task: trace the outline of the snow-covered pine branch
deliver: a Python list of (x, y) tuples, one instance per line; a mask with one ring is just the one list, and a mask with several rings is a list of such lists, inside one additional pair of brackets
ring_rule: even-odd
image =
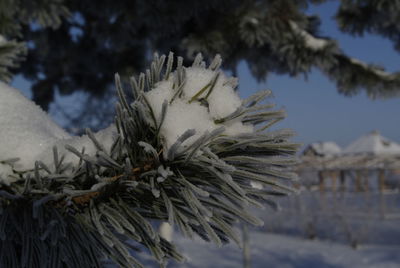
[(190, 68), (182, 66), (183, 59), (178, 58), (175, 70), (172, 52), (168, 57), (156, 55), (148, 72), (131, 79), (133, 103), (126, 98), (120, 79), (116, 75), (116, 84), (119, 101), (116, 107), (115, 123), (105, 130), (93, 134), (89, 129), (83, 137), (72, 137), (55, 124), (39, 107), (5, 84), (0, 84), (0, 198), (1, 207), (0, 228), (0, 267), (24, 267), (28, 262), (33, 267), (101, 267), (103, 260), (108, 259), (123, 267), (142, 267), (129, 249), (143, 247), (161, 264), (171, 257), (181, 262), (183, 258), (173, 245), (161, 237), (151, 224), (153, 220), (167, 221), (189, 237), (196, 235), (220, 245), (231, 240), (241, 243), (233, 227), (240, 221), (261, 225), (261, 221), (248, 212), (247, 205), (263, 206), (263, 200), (270, 200), (270, 195), (291, 193), (290, 180), (296, 177), (284, 168), (296, 162), (293, 156), (299, 146), (288, 141), (292, 134), (290, 130), (268, 131), (270, 126), (284, 117), (284, 111), (273, 110), (273, 105), (262, 103), (270, 95), (271, 91), (262, 91), (242, 101), (234, 90), (236, 79), (226, 77), (219, 69), (222, 60), (217, 56), (208, 68), (199, 54)]
[[(294, 34), (301, 37), (302, 42), (294, 44), (290, 49), (284, 49), (284, 54), (288, 62), (295, 52), (297, 46), (304, 48), (304, 56), (303, 61), (298, 61), (298, 65), (294, 69), (299, 68), (305, 63), (314, 62), (314, 65), (324, 71), (324, 73), (334, 81), (336, 81), (339, 92), (346, 95), (355, 95), (364, 88), (368, 97), (373, 99), (391, 97), (399, 95), (398, 90), (400, 87), (400, 72), (392, 73), (386, 71), (381, 67), (363, 62), (361, 60), (350, 57), (343, 53), (335, 41), (323, 38), (316, 37), (305, 30), (301, 28), (299, 24), (293, 21), (289, 21), (290, 27)], [(305, 64), (305, 70), (310, 70), (311, 65)]]

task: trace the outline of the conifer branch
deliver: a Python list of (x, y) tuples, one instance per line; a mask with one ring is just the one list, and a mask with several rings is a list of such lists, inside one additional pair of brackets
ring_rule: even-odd
[[(161, 238), (151, 225), (150, 220), (168, 221), (185, 235), (192, 237), (196, 234), (206, 240), (221, 245), (230, 241), (240, 242), (234, 230), (235, 224), (242, 220), (259, 226), (263, 222), (247, 212), (247, 205), (263, 206), (260, 200), (270, 201), (271, 194), (286, 194), (292, 191), (290, 181), (296, 176), (284, 168), (292, 164), (298, 145), (288, 141), (292, 133), (288, 131), (258, 132), (247, 126), (261, 125), (267, 128), (283, 116), (283, 112), (272, 110), (273, 106), (261, 104), (270, 93), (266, 91), (239, 103), (239, 107), (229, 115), (222, 118), (215, 129), (200, 133), (188, 128), (172, 145), (165, 144), (165, 129), (171, 122), (168, 113), (175, 105), (188, 104), (186, 99), (171, 103), (169, 99), (165, 99), (161, 114), (157, 113), (149, 94), (160, 85), (171, 85), (172, 92), (183, 91), (175, 96), (176, 100), (185, 98), (182, 85), (188, 86), (195, 81), (185, 78), (185, 72), (202, 72), (212, 78), (209, 83), (214, 90), (221, 90), (218, 83), (228, 85), (219, 74), (219, 57), (208, 70), (202, 65), (200, 55), (194, 63), (196, 69), (185, 68), (179, 58), (177, 69), (171, 70), (173, 60), (170, 55), (164, 68), (166, 56), (156, 56), (148, 72), (140, 75), (138, 80), (131, 79), (133, 91), (137, 97), (131, 104), (127, 99), (118, 76), (116, 76), (116, 86), (119, 100), (115, 122), (117, 133), (111, 145), (102, 143), (91, 131), (87, 129), (88, 139), (96, 150), (95, 154), (85, 153), (84, 149), (67, 144), (65, 153), (55, 147), (49, 153), (53, 162), (46, 162), (36, 158), (35, 170), (19, 173), (17, 181), (0, 185), (0, 202), (3, 209), (0, 215), (0, 266), (15, 268), (31, 262), (33, 267), (101, 267), (103, 260), (109, 260), (123, 267), (143, 267), (131, 251), (132, 245), (136, 248), (145, 247), (160, 265), (170, 258), (180, 261), (184, 259), (174, 245)], [(245, 132), (234, 134), (225, 133), (232, 123), (240, 124)], [(264, 189), (257, 189), (252, 187), (252, 182), (262, 182)], [(214, 92), (209, 92), (207, 97), (210, 102), (215, 98)], [(77, 161), (66, 160), (65, 154), (73, 155)], [(8, 166), (19, 162), (14, 161), (7, 161)], [(165, 84), (172, 76), (171, 84)]]

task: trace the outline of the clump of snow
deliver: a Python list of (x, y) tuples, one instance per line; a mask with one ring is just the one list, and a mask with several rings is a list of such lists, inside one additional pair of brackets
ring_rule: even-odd
[(54, 144), (57, 140), (70, 138), (70, 135), (57, 125), (52, 120), (41, 108), (26, 98), (17, 90), (0, 81), (0, 161), (15, 158), (21, 158), (16, 164), (16, 168), (28, 169), (33, 167), (33, 162), (39, 154), (45, 151)]
[(162, 105), (166, 99), (168, 106), (165, 118), (162, 126), (160, 130), (160, 134), (164, 139), (165, 148), (168, 149), (187, 129), (194, 129), (196, 134), (184, 142), (184, 145), (188, 145), (207, 131), (211, 131), (223, 126), (226, 128), (224, 134), (231, 135), (236, 135), (244, 133), (251, 133), (254, 129), (252, 125), (244, 125), (240, 120), (240, 118), (233, 122), (229, 122), (217, 125), (214, 121), (225, 117), (237, 110), (243, 103), (223, 73), (219, 74), (212, 92), (208, 95), (209, 87), (196, 99), (207, 98), (208, 107), (197, 101), (192, 101), (192, 98), (201, 90), (205, 88), (216, 75), (215, 71), (199, 67), (189, 67), (185, 69), (186, 77), (186, 81), (183, 87), (181, 96), (176, 98), (171, 102), (175, 93), (172, 80), (159, 82), (151, 91), (144, 93), (151, 106), (158, 122), (160, 122), (162, 114)]
[(177, 99), (173, 104), (168, 107), (167, 114), (165, 118), (164, 123), (161, 129), (161, 134), (165, 139), (166, 147), (168, 147), (174, 143), (180, 135), (181, 136), (187, 129), (196, 129), (196, 134), (187, 141), (193, 140), (199, 137), (206, 130), (210, 131), (214, 130), (217, 126), (210, 121), (209, 114), (205, 108), (196, 103), (189, 104), (183, 100)]
[(11, 166), (7, 164), (0, 163), (0, 181), (8, 185), (13, 182), (16, 181), (16, 177), (12, 175), (14, 174)]
[(252, 17), (248, 19), (250, 23), (252, 23), (254, 25), (258, 25), (259, 24), (259, 20), (256, 18)]
[(234, 122), (228, 122), (224, 124), (223, 124), (226, 128), (224, 132), (224, 134), (231, 136), (234, 136), (240, 134), (246, 133), (250, 133), (254, 131), (254, 127), (251, 125), (245, 125), (240, 121), (237, 119), (235, 120), (232, 121)]
[(250, 181), (250, 185), (254, 188), (257, 189), (261, 189), (259, 190), (263, 189), (263, 187), (262, 183), (254, 181)]
[[(234, 112), (238, 108), (242, 105), (242, 101), (238, 95), (228, 81), (227, 77), (221, 72), (219, 75), (214, 88), (211, 93), (207, 99), (209, 106), (209, 112), (211, 117), (216, 118), (222, 118)], [(183, 89), (184, 99), (188, 100), (192, 97), (201, 89), (205, 87), (216, 74), (214, 71), (208, 69), (197, 67), (187, 67), (186, 70), (186, 78), (187, 80)], [(207, 95), (208, 89), (199, 96), (204, 97)]]
[(0, 45), (2, 45), (6, 43), (7, 42), (6, 38), (2, 35), (0, 33)]
[(291, 21), (290, 20), (290, 25), (293, 31), (297, 33), (304, 38), (305, 44), (308, 47), (313, 50), (321, 50), (325, 48), (328, 44), (328, 40), (323, 39), (314, 37), (306, 31), (300, 28), (295, 22)]
[[(80, 151), (84, 146), (86, 154), (93, 156), (97, 150), (90, 138), (85, 135), (81, 137), (73, 137), (66, 132), (60, 127), (38, 106), (21, 94), (18, 90), (13, 88), (0, 81), (0, 161), (16, 158), (20, 158), (18, 162), (13, 163), (13, 168), (18, 171), (24, 171), (33, 169), (35, 161), (40, 160), (49, 165), (53, 164), (53, 146), (57, 145), (59, 153), (66, 154), (66, 161), (76, 163), (79, 159), (74, 155), (63, 148), (67, 143)], [(106, 146), (105, 150), (110, 150), (116, 131), (115, 126), (110, 127), (95, 134), (100, 143)], [(2, 165), (0, 171), (3, 174), (10, 174), (10, 169)], [(7, 180), (8, 175), (0, 176), (2, 182), (9, 183)]]
[(160, 225), (159, 230), (160, 236), (169, 242), (172, 242), (173, 236), (173, 228), (168, 222), (164, 222)]
[(393, 76), (394, 75), (387, 72), (386, 72), (382, 69), (380, 69), (374, 66), (370, 66), (367, 64), (359, 60), (354, 58), (350, 58), (350, 62), (352, 62), (352, 63), (360, 66), (365, 69), (369, 69), (373, 71), (376, 74), (385, 78), (389, 78)]
[[(53, 164), (53, 155), (52, 151), (54, 146), (56, 146), (59, 154), (65, 156), (64, 162), (68, 163), (78, 164), (79, 157), (71, 153), (65, 149), (65, 145), (69, 145), (82, 152), (84, 148), (84, 154), (91, 156), (95, 156), (98, 150), (91, 139), (87, 135), (77, 136), (71, 137), (67, 139), (60, 139), (53, 143), (52, 146), (36, 157), (45, 163), (51, 165)], [(113, 124), (107, 128), (100, 131), (94, 134), (95, 139), (102, 145), (103, 145), (106, 152), (109, 152), (117, 134), (117, 130), (114, 124)]]

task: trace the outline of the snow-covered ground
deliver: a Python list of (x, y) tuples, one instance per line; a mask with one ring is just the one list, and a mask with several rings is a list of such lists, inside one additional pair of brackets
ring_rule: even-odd
[[(286, 268), (337, 268), (341, 267), (364, 268), (396, 268), (400, 267), (400, 247), (364, 245), (356, 250), (348, 246), (341, 244), (318, 240), (307, 240), (292, 236), (272, 234), (258, 231), (252, 231), (250, 235), (251, 257), (251, 267), (256, 268), (273, 267)], [(227, 267), (243, 267), (242, 262), (242, 252), (235, 244), (229, 244), (219, 248), (209, 243), (198, 240), (193, 241), (178, 236), (175, 241), (188, 260), (184, 264), (170, 263), (166, 267), (180, 268)], [(155, 263), (149, 261), (145, 263), (151, 267), (158, 267)]]
[[(304, 192), (300, 194), (282, 198), (279, 202), (282, 208), (279, 212), (268, 209), (261, 211), (254, 211), (266, 222), (264, 227), (250, 230), (251, 267), (308, 268), (335, 268), (344, 267), (383, 268), (400, 267), (400, 194), (395, 192), (382, 195), (376, 192), (364, 193), (349, 192), (342, 194), (326, 193), (322, 195), (318, 192)], [(219, 248), (210, 243), (197, 239), (193, 241), (185, 238), (176, 233), (174, 237), (174, 242), (187, 258), (186, 262), (182, 264), (170, 262), (167, 267), (177, 268), (230, 267), (243, 267), (242, 250), (232, 243)], [(142, 254), (141, 259), (148, 267), (159, 267)]]
[(400, 194), (394, 191), (381, 194), (378, 192), (356, 192), (334, 193), (327, 192), (323, 193), (306, 191), (298, 195), (293, 195), (282, 199), (278, 202), (283, 208), (277, 212), (268, 210), (259, 214), (265, 223), (264, 230), (272, 233), (289, 234), (293, 236), (315, 238), (332, 241), (354, 246), (358, 246), (366, 244), (384, 245), (398, 246), (400, 251)]

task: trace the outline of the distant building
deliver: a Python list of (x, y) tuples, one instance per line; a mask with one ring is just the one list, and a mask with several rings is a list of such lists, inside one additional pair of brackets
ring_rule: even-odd
[(396, 155), (396, 154), (400, 155), (400, 144), (399, 144), (384, 137), (377, 131), (374, 131), (362, 136), (346, 147), (342, 152), (345, 155), (357, 154), (378, 155)]
[(386, 189), (391, 189), (400, 188), (400, 144), (383, 137), (378, 131), (373, 131), (357, 139), (342, 150), (333, 142), (320, 142), (311, 144), (302, 152), (301, 161), (297, 167), (297, 171), (302, 180), (303, 185), (310, 189), (317, 185), (320, 191), (330, 190), (334, 191), (338, 190), (343, 191), (365, 191), (376, 190), (383, 191)]

